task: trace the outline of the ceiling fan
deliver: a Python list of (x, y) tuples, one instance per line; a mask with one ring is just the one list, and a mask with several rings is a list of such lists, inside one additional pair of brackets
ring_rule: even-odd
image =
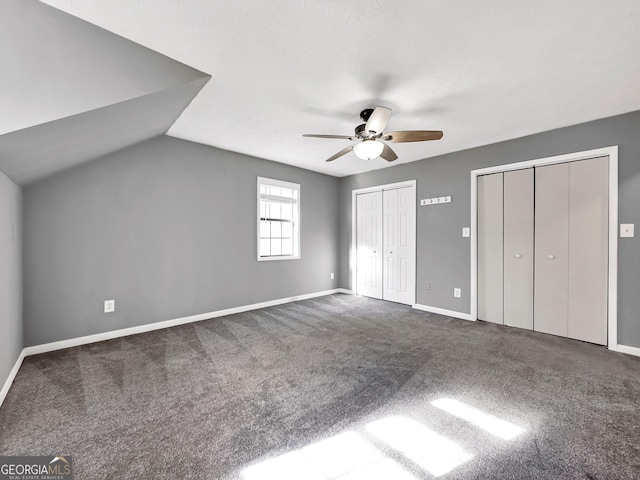
[(369, 108), (361, 111), (360, 116), (365, 123), (357, 125), (354, 136), (313, 134), (304, 134), (305, 137), (336, 139), (346, 139), (359, 142), (345, 148), (325, 161), (330, 162), (352, 151), (360, 158), (364, 160), (370, 160), (380, 156), (388, 162), (395, 161), (398, 157), (395, 152), (382, 140), (395, 143), (429, 141), (442, 139), (443, 131), (419, 130), (384, 133), (392, 111), (389, 107), (379, 106), (374, 109)]

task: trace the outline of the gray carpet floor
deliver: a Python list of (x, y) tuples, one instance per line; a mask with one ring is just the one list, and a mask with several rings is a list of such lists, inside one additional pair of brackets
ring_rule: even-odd
[(180, 479), (307, 480), (319, 479), (536, 478), (640, 479), (640, 359), (581, 342), (482, 322), (470, 322), (422, 312), (398, 304), (338, 294), (26, 358), (0, 413), (0, 455), (71, 455), (77, 479)]

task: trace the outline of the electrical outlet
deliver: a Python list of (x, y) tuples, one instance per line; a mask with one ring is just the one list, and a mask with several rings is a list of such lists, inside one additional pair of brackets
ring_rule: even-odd
[(462, 237), (470, 237), (470, 227), (463, 227), (462, 230)]
[(425, 290), (429, 291), (431, 288), (431, 282), (426, 282), (425, 285)]
[(335, 277), (333, 271), (330, 275), (330, 279), (333, 280), (334, 280)]
[(104, 313), (113, 313), (115, 310), (115, 300), (108, 300), (104, 301)]
[(454, 288), (454, 297), (457, 298), (461, 298), (461, 289), (459, 288)]

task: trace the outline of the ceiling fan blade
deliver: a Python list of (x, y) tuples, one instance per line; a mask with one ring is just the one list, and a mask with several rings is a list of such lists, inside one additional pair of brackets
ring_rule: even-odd
[(375, 134), (379, 134), (383, 132), (389, 120), (392, 111), (389, 107), (377, 106), (373, 112), (366, 123), (365, 132), (374, 132)]
[(394, 152), (392, 148), (385, 144), (384, 143), (384, 148), (380, 156), (384, 159), (389, 162), (391, 162), (397, 159), (398, 157), (396, 153)]
[(443, 131), (417, 130), (415, 131), (403, 131), (391, 132), (383, 136), (381, 140), (389, 141), (393, 143), (410, 142), (416, 142), (434, 140), (440, 140), (443, 136)]
[(330, 162), (348, 153), (353, 150), (353, 145), (350, 145), (326, 160), (326, 162)]
[(303, 134), (303, 137), (321, 138), (336, 139), (344, 139), (353, 140), (353, 136), (339, 135), (335, 135), (315, 134)]

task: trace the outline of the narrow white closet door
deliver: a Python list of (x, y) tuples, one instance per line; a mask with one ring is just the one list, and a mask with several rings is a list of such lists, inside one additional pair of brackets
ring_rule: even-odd
[(569, 202), (569, 286), (568, 337), (603, 345), (607, 344), (608, 276), (608, 178), (609, 160), (607, 156), (588, 160), (570, 163)]
[(504, 173), (504, 324), (511, 326), (532, 330), (533, 326), (534, 266), (534, 170), (530, 168)]
[(415, 304), (416, 254), (416, 202), (415, 187), (397, 189), (398, 199), (398, 218), (397, 251), (393, 251), (397, 255), (398, 275), (398, 296), (397, 301), (404, 304), (411, 305)]
[(569, 164), (566, 163), (535, 168), (535, 261), (534, 330), (540, 332), (566, 337), (568, 332), (568, 302), (569, 250), (568, 246), (569, 224)]
[(398, 301), (399, 282), (400, 278), (399, 269), (399, 256), (398, 245), (399, 241), (398, 196), (398, 189), (392, 189), (383, 191), (383, 238), (384, 248), (383, 277), (383, 299), (396, 302)]
[(478, 227), (477, 231), (478, 271), (478, 319), (500, 324), (504, 324), (503, 315), (503, 173), (498, 173), (478, 177), (477, 184)]
[(357, 258), (357, 279), (356, 294), (382, 299), (382, 191), (356, 195), (356, 219), (357, 223), (356, 230)]

